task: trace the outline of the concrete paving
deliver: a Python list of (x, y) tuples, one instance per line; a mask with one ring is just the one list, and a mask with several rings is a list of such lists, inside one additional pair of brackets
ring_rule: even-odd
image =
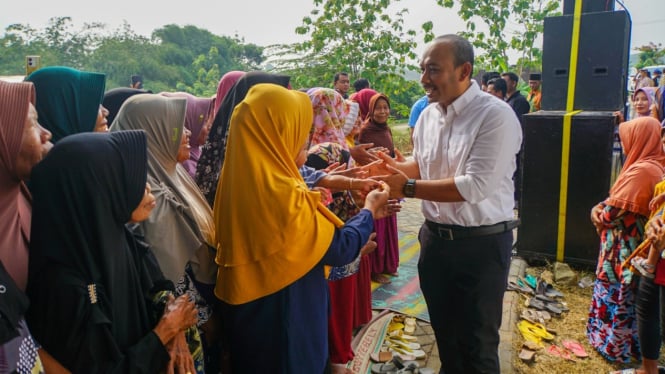
[[(518, 320), (517, 307), (521, 297), (515, 292), (507, 291), (504, 296), (502, 324), (500, 331), (500, 343), (498, 351), (502, 374), (514, 373), (512, 361), (514, 356), (513, 345), (515, 326)], [(424, 220), (421, 211), (421, 200), (415, 199), (406, 199), (402, 204), (402, 209), (397, 218), (399, 232), (417, 235)], [(434, 334), (430, 324), (420, 320), (416, 322), (418, 326), (415, 333), (422, 348), (428, 354), (423, 366), (438, 372), (441, 364)], [(524, 275), (527, 266), (526, 262), (518, 258), (514, 258), (511, 262), (509, 280)]]

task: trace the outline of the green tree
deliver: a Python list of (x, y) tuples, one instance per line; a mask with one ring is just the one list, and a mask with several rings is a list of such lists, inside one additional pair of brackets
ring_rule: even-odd
[(291, 75), (295, 87), (331, 86), (334, 73), (341, 71), (348, 72), (352, 81), (360, 77), (369, 79), (375, 89), (388, 93), (388, 84), (404, 75), (407, 70), (415, 70), (415, 31), (404, 28), (404, 17), (408, 12), (407, 8), (395, 10), (388, 9), (400, 0), (314, 0), (315, 7), (296, 29), (297, 34), (309, 36), (305, 42), (284, 46), (274, 46), (270, 51), (272, 68)]
[(656, 65), (662, 64), (665, 60), (665, 50), (662, 46), (662, 43), (658, 43), (650, 42), (649, 44), (640, 46), (633, 49), (640, 51), (639, 59), (636, 64), (636, 68), (641, 68), (645, 66)]
[[(516, 73), (521, 74), (524, 69), (540, 69), (542, 62), (542, 49), (535, 45), (536, 40), (543, 32), (543, 23), (545, 17), (557, 15), (560, 1), (550, 0), (437, 0), (438, 5), (448, 8), (459, 6), (458, 14), (466, 23), (466, 31), (459, 33), (469, 40), (478, 51), (476, 61), (477, 69), (506, 71), (511, 67), (507, 51), (512, 50), (518, 53), (519, 57), (515, 64)], [(478, 23), (483, 23), (487, 31), (479, 30)], [(426, 42), (434, 36), (429, 32), (426, 37)]]

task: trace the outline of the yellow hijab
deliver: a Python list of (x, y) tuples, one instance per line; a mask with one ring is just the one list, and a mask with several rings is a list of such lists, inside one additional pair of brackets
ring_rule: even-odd
[(311, 102), (306, 94), (271, 84), (258, 84), (251, 88), (245, 99), (236, 106), (232, 115), (225, 162), (222, 169), (214, 206), (214, 217), (218, 242), (216, 261), (219, 267), (215, 292), (218, 298), (230, 304), (243, 304), (274, 293), (298, 280), (320, 262), (331, 243), (336, 225), (342, 225), (340, 221), (320, 203), (320, 193), (308, 190), (294, 161), (305, 145), (313, 119)]

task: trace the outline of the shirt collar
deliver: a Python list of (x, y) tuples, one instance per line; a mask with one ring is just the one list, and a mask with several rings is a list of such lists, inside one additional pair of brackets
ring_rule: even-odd
[(463, 94), (456, 99), (444, 110), (441, 105), (437, 105), (437, 109), (445, 116), (451, 109), (456, 115), (461, 113), (481, 92), (479, 87), (475, 80), (471, 80), (471, 84)]

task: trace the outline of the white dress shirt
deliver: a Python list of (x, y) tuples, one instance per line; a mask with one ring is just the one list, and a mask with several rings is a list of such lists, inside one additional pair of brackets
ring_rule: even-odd
[(421, 179), (426, 180), (435, 180), (453, 177), (455, 185), (466, 201), (447, 203), (422, 200), (422, 210), (426, 219), (437, 223), (458, 225), (470, 227), (493, 224), (514, 219), (514, 186), (512, 178), (516, 167), (516, 155), (520, 150), (522, 138), (521, 126), (513, 110), (509, 105), (493, 96), (482, 92), (473, 80), (471, 86), (459, 97), (445, 109), (438, 103), (431, 104), (421, 113), (413, 134), (414, 149), (413, 156), (418, 165)]

